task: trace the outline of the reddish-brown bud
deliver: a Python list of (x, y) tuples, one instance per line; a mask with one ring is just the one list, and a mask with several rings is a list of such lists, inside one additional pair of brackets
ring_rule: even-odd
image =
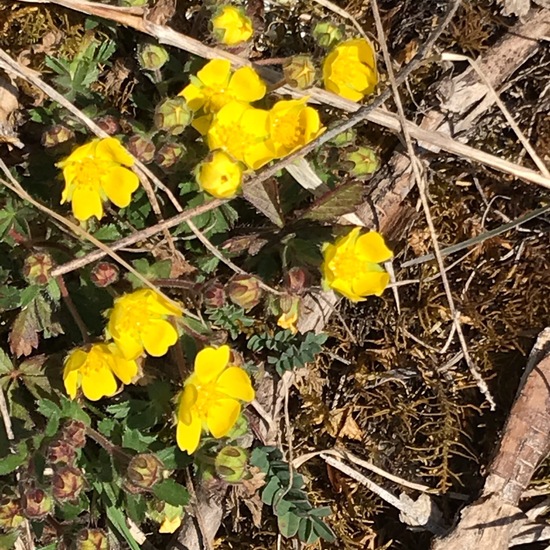
[(129, 138), (127, 146), (128, 151), (142, 162), (148, 164), (154, 160), (156, 149), (154, 143), (149, 139), (143, 136), (136, 134)]
[(22, 509), (19, 498), (14, 496), (6, 496), (0, 499), (0, 528), (6, 531), (9, 531), (17, 528), (25, 519), (22, 512)]
[(52, 499), (44, 490), (31, 486), (26, 490), (21, 499), (23, 513), (27, 518), (35, 520), (43, 520), (50, 512), (52, 508)]
[(78, 499), (85, 484), (85, 480), (81, 471), (81, 470), (72, 466), (66, 465), (55, 469), (52, 481), (52, 488), (53, 496), (60, 502), (76, 502)]
[(100, 529), (84, 529), (77, 535), (76, 544), (76, 550), (109, 550), (110, 547), (107, 534), (106, 532)]
[(155, 157), (155, 161), (158, 166), (167, 171), (175, 167), (183, 158), (186, 152), (185, 146), (175, 143), (165, 143), (158, 151)]
[(114, 135), (121, 132), (121, 127), (119, 121), (115, 116), (111, 115), (104, 115), (95, 121), (98, 126), (105, 132), (110, 135)]
[(70, 444), (78, 448), (83, 448), (86, 443), (86, 426), (82, 422), (75, 420), (71, 420), (66, 422), (62, 429), (62, 438)]
[(114, 264), (110, 262), (98, 262), (92, 270), (90, 277), (93, 283), (98, 287), (103, 288), (108, 286), (118, 281), (119, 277), (119, 271), (118, 267)]
[(235, 275), (229, 282), (227, 286), (227, 290), (230, 300), (235, 304), (246, 310), (252, 309), (254, 307), (259, 304), (263, 293), (257, 278), (247, 275)]
[(285, 285), (289, 291), (296, 293), (300, 293), (304, 291), (308, 283), (309, 275), (305, 269), (301, 267), (292, 267), (287, 273), (285, 279)]
[(23, 270), (23, 274), (27, 281), (32, 284), (43, 285), (47, 284), (50, 278), (50, 274), (53, 267), (53, 262), (50, 255), (45, 253), (34, 253), (27, 257), (24, 262)]
[(47, 460), (52, 464), (72, 464), (76, 457), (76, 451), (74, 446), (64, 439), (58, 439), (51, 442), (48, 446), (46, 453)]
[(136, 487), (147, 490), (151, 489), (154, 485), (163, 479), (164, 464), (155, 455), (151, 454), (138, 454), (132, 458), (128, 466), (127, 473), (127, 477), (129, 482)]
[(218, 279), (214, 279), (209, 281), (204, 285), (203, 290), (203, 300), (206, 307), (211, 308), (218, 308), (222, 307), (225, 303), (226, 299), (226, 294), (225, 289), (222, 283)]

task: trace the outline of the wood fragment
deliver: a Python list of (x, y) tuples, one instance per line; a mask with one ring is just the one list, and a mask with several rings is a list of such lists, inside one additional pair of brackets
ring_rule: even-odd
[(550, 451), (550, 328), (546, 328), (539, 336), (530, 356), (518, 395), (511, 410), (497, 453), (488, 470), (488, 474), (481, 497), (475, 502), (462, 510), (458, 524), (450, 534), (433, 542), (432, 550), (462, 550), (466, 548), (490, 548), (494, 550), (505, 550), (522, 540), (531, 532), (541, 532), (544, 526), (531, 521), (518, 506), (521, 495), (528, 485), (538, 465)]

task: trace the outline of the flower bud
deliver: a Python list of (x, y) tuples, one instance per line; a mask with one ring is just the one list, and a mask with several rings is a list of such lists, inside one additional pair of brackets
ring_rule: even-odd
[(220, 7), (218, 11), (212, 19), (212, 23), (213, 33), (215, 37), (220, 43), (231, 46), (247, 41), (252, 37), (253, 33), (252, 21), (247, 17), (242, 8), (230, 5), (225, 5)]
[(81, 492), (85, 484), (85, 480), (82, 473), (79, 469), (69, 465), (65, 465), (55, 469), (52, 481), (52, 488), (53, 496), (60, 502), (77, 502)]
[(127, 469), (127, 478), (133, 485), (141, 489), (149, 490), (157, 483), (163, 479), (163, 475), (164, 465), (154, 454), (138, 454), (131, 459)]
[(62, 438), (70, 444), (77, 448), (83, 448), (86, 443), (86, 426), (82, 422), (75, 420), (70, 420), (65, 423), (62, 429)]
[(309, 277), (309, 273), (302, 267), (296, 266), (288, 270), (285, 277), (285, 286), (292, 292), (296, 293), (300, 293), (304, 291), (307, 285)]
[(155, 127), (172, 135), (180, 135), (190, 123), (192, 119), (192, 114), (185, 99), (181, 95), (176, 97), (167, 99), (160, 103), (155, 110), (154, 121)]
[(225, 446), (218, 454), (215, 459), (215, 469), (217, 474), (220, 478), (228, 483), (239, 483), (243, 478), (247, 470), (248, 459), (248, 455), (246, 451), (240, 447), (236, 446)]
[(107, 534), (104, 530), (97, 529), (84, 529), (76, 536), (76, 550), (109, 550), (110, 546), (108, 540)]
[(43, 520), (50, 512), (52, 508), (52, 500), (50, 496), (45, 493), (42, 489), (31, 486), (25, 492), (22, 497), (21, 501), (23, 513), (27, 518), (35, 520)]
[(9, 531), (17, 528), (25, 519), (22, 513), (22, 507), (21, 509), (20, 499), (14, 496), (5, 496), (0, 499), (0, 528), (5, 531)]
[(161, 69), (169, 59), (169, 53), (162, 45), (154, 43), (146, 43), (139, 46), (137, 58), (140, 66), (143, 70), (156, 71)]
[(289, 330), (294, 334), (298, 332), (296, 324), (298, 320), (301, 301), (300, 297), (292, 294), (286, 294), (281, 296), (279, 303), (281, 314), (277, 322), (278, 326), (284, 329)]
[(247, 275), (235, 275), (229, 282), (227, 286), (227, 290), (230, 300), (235, 304), (246, 310), (249, 310), (259, 304), (263, 293), (257, 278)]
[(76, 451), (73, 445), (63, 439), (53, 440), (48, 446), (46, 453), (46, 458), (50, 464), (72, 464), (76, 457)]
[(119, 120), (113, 115), (105, 115), (95, 120), (96, 123), (103, 131), (112, 136), (121, 132), (121, 126)]
[(27, 281), (32, 284), (42, 285), (46, 285), (50, 278), (50, 274), (53, 267), (53, 262), (51, 256), (45, 253), (33, 253), (25, 259), (23, 267), (23, 274)]
[(357, 138), (357, 133), (354, 127), (347, 130), (337, 135), (332, 139), (330, 141), (331, 144), (337, 147), (342, 147), (352, 145), (356, 142)]
[(343, 31), (342, 27), (329, 21), (321, 21), (316, 24), (313, 30), (313, 36), (319, 45), (320, 47), (328, 49), (335, 45), (343, 39)]
[(186, 152), (185, 146), (175, 143), (167, 143), (159, 149), (155, 157), (155, 163), (160, 167), (166, 171), (169, 171), (177, 165), (181, 161)]
[(154, 160), (156, 149), (154, 143), (149, 139), (143, 136), (137, 134), (130, 137), (127, 144), (128, 151), (143, 163), (148, 164)]
[(110, 262), (98, 262), (92, 270), (90, 276), (91, 280), (97, 287), (102, 288), (106, 287), (118, 281), (119, 277), (119, 271), (118, 267), (114, 264)]
[(74, 139), (75, 136), (74, 131), (63, 125), (59, 124), (54, 126), (43, 132), (41, 140), (42, 145), (47, 148), (56, 146)]
[(204, 286), (202, 290), (203, 300), (205, 307), (214, 309), (222, 307), (225, 303), (226, 299), (226, 294), (225, 289), (223, 285), (218, 279), (214, 279), (207, 282)]
[(292, 58), (283, 65), (283, 73), (289, 85), (295, 88), (304, 89), (311, 87), (314, 83), (316, 76), (316, 68), (310, 56), (306, 55), (297, 55)]
[(380, 163), (378, 156), (373, 149), (366, 147), (358, 147), (355, 151), (351, 152), (346, 155), (344, 165), (351, 175), (360, 178), (373, 174), (379, 167)]

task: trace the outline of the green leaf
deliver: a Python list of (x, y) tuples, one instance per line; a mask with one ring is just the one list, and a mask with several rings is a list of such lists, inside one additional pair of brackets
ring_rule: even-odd
[(171, 479), (166, 479), (153, 487), (153, 493), (158, 499), (174, 506), (183, 506), (187, 504), (189, 500), (189, 494), (186, 488)]
[(325, 222), (334, 222), (341, 216), (354, 211), (356, 207), (363, 202), (364, 184), (360, 181), (354, 180), (338, 186), (335, 190), (328, 192), (315, 201), (302, 217), (311, 220)]
[(15, 453), (11, 453), (4, 457), (0, 461), (0, 476), (6, 475), (14, 471), (28, 460), (29, 456), (29, 452), (26, 444), (22, 442), (17, 447)]
[(107, 516), (114, 528), (123, 538), (128, 544), (132, 550), (140, 550), (140, 545), (136, 542), (134, 538), (130, 532), (126, 523), (125, 517), (121, 509), (115, 506), (111, 505), (106, 507)]
[(243, 197), (254, 206), (260, 213), (264, 215), (278, 227), (284, 227), (284, 221), (279, 195), (279, 186), (278, 181), (274, 178), (269, 178), (268, 180), (250, 185), (243, 185)]
[(14, 366), (10, 358), (2, 348), (0, 348), (0, 376), (5, 375), (10, 373), (14, 370)]
[(16, 542), (20, 535), (19, 531), (15, 531), (5, 534), (0, 534), (0, 548), (4, 549), (8, 549), (13, 548)]
[(122, 441), (122, 445), (123, 447), (132, 449), (138, 452), (138, 453), (147, 451), (150, 447), (151, 443), (157, 439), (157, 435), (148, 435), (143, 433), (138, 430), (132, 429), (127, 429), (123, 432)]
[(126, 506), (126, 511), (131, 519), (138, 525), (144, 520), (147, 507), (145, 499), (142, 495), (135, 495), (128, 493), (125, 494)]
[(21, 307), (24, 308), (37, 297), (41, 289), (41, 287), (37, 285), (31, 285), (24, 289), (21, 293)]
[(182, 451), (177, 446), (173, 446), (157, 451), (155, 454), (164, 465), (166, 469), (171, 470), (184, 469), (194, 462), (190, 456)]
[(298, 531), (300, 524), (301, 518), (291, 512), (289, 512), (284, 515), (278, 517), (278, 526), (280, 531), (286, 538), (290, 538), (294, 536)]
[(336, 536), (332, 529), (327, 525), (320, 519), (316, 517), (313, 517), (312, 520), (314, 532), (321, 538), (330, 543), (336, 541)]
[(108, 224), (99, 228), (93, 235), (96, 239), (103, 241), (114, 241), (120, 239), (122, 235), (119, 228), (114, 224)]
[(20, 306), (21, 301), (20, 290), (14, 287), (6, 285), (2, 285), (0, 288), (0, 312), (11, 310), (16, 308)]

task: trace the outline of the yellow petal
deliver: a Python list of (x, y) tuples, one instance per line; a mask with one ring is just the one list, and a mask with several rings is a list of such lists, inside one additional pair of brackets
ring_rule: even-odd
[(367, 40), (363, 38), (364, 39), (357, 39), (353, 41), (357, 48), (357, 53), (358, 59), (372, 69), (374, 69), (376, 65), (376, 61), (374, 49), (372, 45)]
[(197, 76), (203, 84), (209, 87), (220, 90), (226, 88), (228, 84), (231, 70), (231, 65), (228, 60), (220, 59), (213, 59), (205, 65), (202, 69), (198, 71)]
[(166, 517), (161, 524), (159, 528), (159, 533), (166, 533), (170, 534), (175, 532), (180, 526), (182, 522), (181, 516), (177, 516), (173, 518)]
[(189, 425), (192, 421), (193, 409), (198, 397), (198, 391), (194, 384), (189, 383), (185, 386), (181, 395), (178, 412), (178, 419), (184, 423)]
[(362, 229), (361, 227), (356, 227), (351, 230), (345, 235), (337, 239), (334, 244), (338, 251), (343, 250), (349, 249), (354, 247)]
[(354, 302), (358, 302), (363, 300), (363, 297), (352, 289), (351, 281), (347, 281), (342, 279), (337, 278), (330, 283), (330, 287), (338, 292), (345, 297)]
[(267, 142), (261, 142), (249, 147), (245, 151), (244, 158), (242, 159), (249, 168), (253, 170), (257, 170), (275, 158), (272, 150), (268, 148)]
[(228, 90), (238, 100), (250, 103), (263, 98), (266, 92), (266, 86), (255, 71), (250, 67), (242, 67), (235, 71), (230, 80)]
[(229, 346), (225, 345), (218, 348), (207, 347), (200, 351), (195, 358), (194, 371), (201, 384), (206, 384), (218, 378), (218, 377), (228, 365), (231, 352)]
[(117, 384), (112, 371), (107, 368), (99, 368), (98, 370), (92, 371), (94, 375), (82, 376), (82, 390), (85, 396), (92, 401), (96, 401), (105, 396), (111, 396), (115, 394), (117, 389)]
[(373, 295), (380, 296), (384, 291), (390, 280), (389, 274), (384, 271), (378, 272), (372, 271), (370, 272), (362, 273), (353, 281), (353, 292), (362, 297)]
[(109, 328), (109, 331), (122, 355), (129, 360), (133, 360), (139, 357), (144, 351), (142, 343), (128, 333), (123, 333), (119, 334), (115, 329)]
[(200, 109), (204, 106), (206, 99), (201, 88), (200, 88), (194, 84), (190, 84), (182, 90), (179, 95), (184, 97), (190, 109), (194, 111), (198, 111)]
[(146, 299), (147, 303), (147, 310), (158, 315), (182, 316), (182, 310), (175, 304), (169, 301), (157, 292), (156, 292), (151, 289), (143, 289), (133, 293), (137, 299)]
[(234, 425), (240, 413), (241, 407), (237, 400), (229, 398), (221, 398), (212, 403), (207, 412), (207, 417), (206, 421), (208, 429), (214, 438), (221, 438), (228, 434), (231, 429)]
[(124, 165), (129, 167), (133, 165), (134, 161), (131, 155), (128, 153), (117, 139), (112, 137), (100, 139), (97, 145), (95, 152), (95, 156), (100, 160), (104, 160)]
[(374, 263), (382, 263), (388, 261), (393, 255), (392, 251), (387, 247), (383, 238), (378, 232), (372, 231), (360, 236), (355, 243), (355, 247), (358, 254), (368, 261)]
[(192, 127), (196, 129), (203, 136), (207, 134), (210, 127), (212, 123), (213, 118), (211, 114), (205, 115), (194, 118), (192, 122)]
[(64, 384), (66, 390), (71, 399), (75, 398), (77, 393), (79, 382), (80, 374), (78, 370), (71, 370), (65, 369), (63, 376)]
[(230, 397), (244, 401), (249, 402), (253, 400), (255, 396), (254, 390), (251, 384), (250, 377), (242, 368), (234, 366), (228, 368), (223, 371), (217, 380), (216, 385), (216, 390), (221, 392)]
[(115, 166), (102, 178), (101, 185), (108, 198), (118, 207), (123, 208), (130, 204), (132, 192), (135, 192), (139, 185), (139, 178), (134, 172), (122, 166)]
[(88, 186), (80, 185), (75, 188), (72, 198), (72, 208), (74, 216), (80, 221), (84, 221), (95, 215), (98, 220), (103, 217), (103, 208), (101, 198), (98, 190)]
[(143, 345), (148, 354), (152, 356), (159, 357), (165, 355), (169, 347), (175, 344), (178, 338), (178, 332), (171, 323), (162, 319), (154, 319), (148, 321), (143, 328), (141, 332), (141, 337)]
[(125, 384), (130, 384), (133, 378), (137, 375), (138, 371), (138, 366), (135, 360), (128, 360), (121, 356), (118, 356), (114, 353), (112, 357), (111, 367), (115, 375)]
[(178, 446), (181, 450), (191, 454), (196, 450), (199, 444), (202, 428), (202, 424), (200, 418), (195, 414), (193, 414), (190, 423), (187, 424), (178, 419), (176, 435), (176, 439)]
[(72, 163), (78, 163), (84, 159), (94, 155), (96, 146), (100, 140), (99, 139), (95, 139), (83, 145), (76, 148), (68, 157), (57, 164), (61, 169), (68, 165)]

